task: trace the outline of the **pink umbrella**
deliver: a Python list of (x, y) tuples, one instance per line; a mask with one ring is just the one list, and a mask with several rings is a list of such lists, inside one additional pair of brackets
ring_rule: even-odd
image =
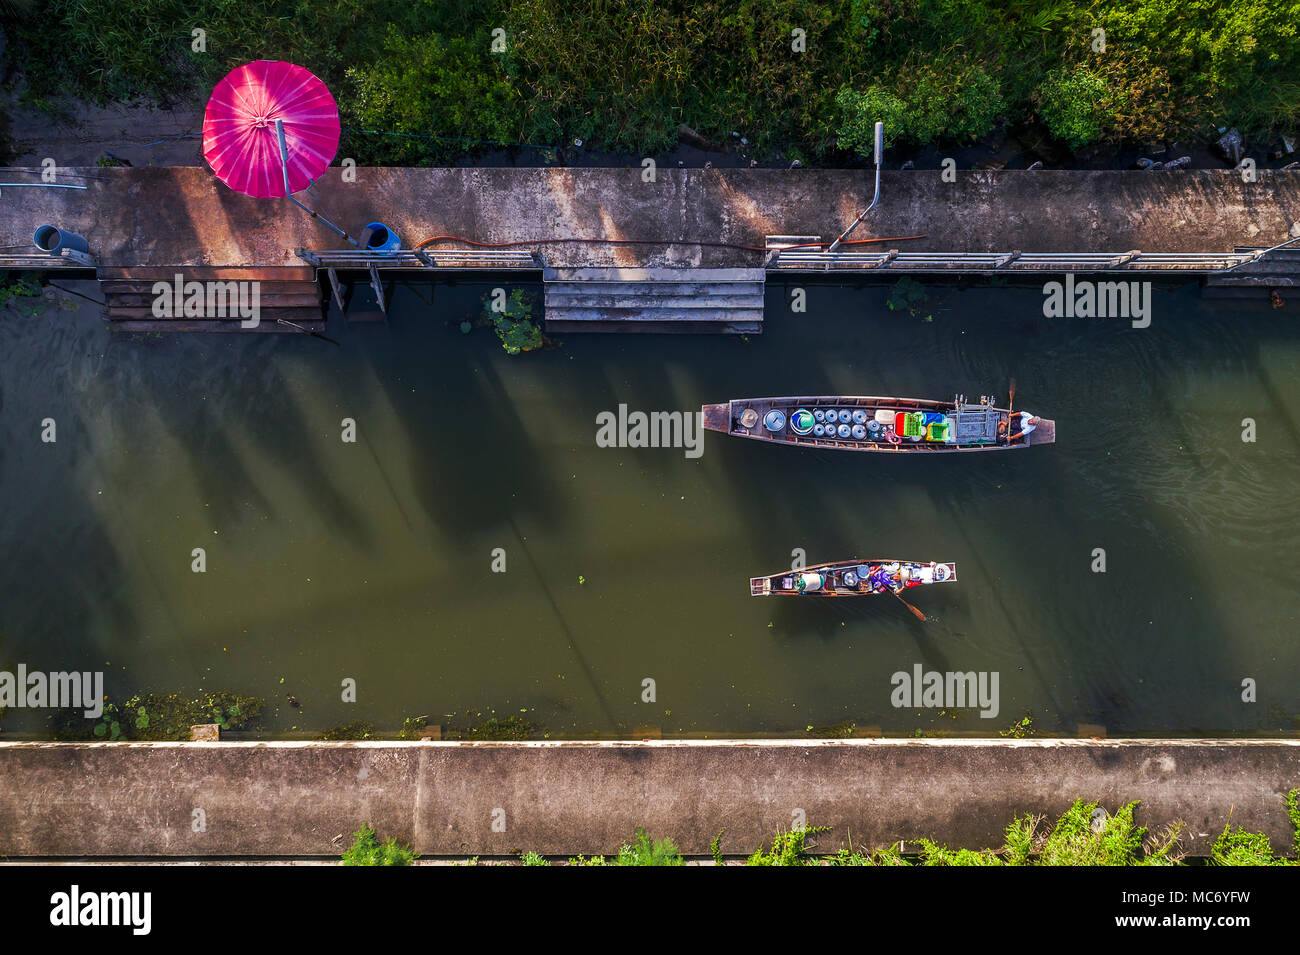
[[(305, 189), (322, 174), (336, 155), (340, 136), (340, 122), (336, 102), (324, 83), (307, 69), (284, 61), (259, 60), (234, 69), (217, 84), (207, 104), (203, 128), (203, 153), (216, 176), (232, 189), (255, 198), (281, 197)], [(278, 128), (282, 128), (287, 162), (282, 164)]]

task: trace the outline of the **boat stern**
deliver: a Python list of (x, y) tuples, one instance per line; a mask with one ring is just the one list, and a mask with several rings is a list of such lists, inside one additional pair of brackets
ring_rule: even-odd
[(750, 578), (750, 582), (751, 596), (763, 596), (770, 595), (771, 591), (771, 582), (770, 578), (764, 577)]
[(1039, 418), (1037, 425), (1027, 438), (1027, 444), (1030, 446), (1050, 444), (1054, 444), (1056, 440), (1055, 423), (1054, 419)]
[(729, 433), (731, 427), (730, 402), (703, 405), (701, 409), (703, 421), (703, 427), (707, 430), (725, 433)]
[(956, 562), (938, 562), (928, 569), (928, 579), (924, 580), (925, 583), (932, 583), (955, 582), (957, 578)]

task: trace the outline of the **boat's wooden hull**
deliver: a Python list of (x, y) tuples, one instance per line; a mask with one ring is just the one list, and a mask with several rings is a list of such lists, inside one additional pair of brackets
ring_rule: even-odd
[[(837, 450), (922, 454), (1006, 450), (1055, 443), (1055, 421), (1039, 417), (1036, 429), (1026, 436), (1007, 441), (1017, 433), (1011, 426), (1011, 411), (987, 405), (957, 405), (952, 401), (874, 396), (799, 396), (789, 397), (742, 399), (702, 406), (704, 428), (717, 432), (772, 443)], [(945, 440), (899, 436), (893, 424), (885, 424), (883, 418), (919, 414), (942, 424), (948, 436)], [(823, 416), (833, 411), (848, 418), (838, 422), (828, 434)], [(806, 414), (814, 431), (802, 434), (795, 428), (796, 415), (802, 418)], [(774, 411), (779, 414), (782, 425), (778, 429), (767, 426)]]
[(855, 559), (817, 565), (799, 570), (750, 579), (750, 596), (799, 596), (822, 597), (865, 596), (887, 593), (891, 589), (906, 593), (918, 587), (957, 580), (955, 563)]

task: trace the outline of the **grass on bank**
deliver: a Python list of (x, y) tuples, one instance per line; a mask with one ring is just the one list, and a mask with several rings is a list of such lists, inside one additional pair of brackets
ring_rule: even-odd
[[(1049, 828), (1042, 817), (1029, 814), (1015, 818), (1007, 827), (1001, 848), (984, 850), (954, 849), (926, 838), (918, 839), (919, 853), (909, 858), (895, 845), (865, 851), (850, 844), (830, 854), (819, 854), (811, 841), (830, 827), (801, 827), (781, 831), (746, 859), (747, 866), (1170, 866), (1182, 864), (1185, 856), (1177, 850), (1181, 823), (1152, 836), (1133, 820), (1137, 802), (1128, 803), (1111, 815), (1096, 803), (1078, 800)], [(1300, 788), (1287, 793), (1284, 802), (1293, 830), (1292, 857), (1276, 853), (1264, 833), (1251, 833), (1228, 822), (1211, 847), (1208, 864), (1222, 866), (1300, 866)], [(633, 840), (624, 844), (614, 858), (573, 856), (568, 865), (679, 866), (686, 862), (671, 838), (653, 839), (639, 828)], [(402, 865), (411, 863), (416, 855), (393, 840), (381, 845), (369, 825), (355, 834), (353, 846), (343, 854), (345, 865)], [(527, 866), (552, 865), (544, 856), (532, 851), (520, 853), (520, 864)], [(716, 864), (723, 865), (722, 832), (714, 840), (710, 850)]]
[[(1022, 125), (1067, 148), (1168, 138), (1212, 138), (1218, 126), (1235, 125), (1251, 137), (1295, 131), (1300, 123), (1300, 0), (1196, 0), (1175, 4), (1158, 0), (431, 0), (10, 0), (1, 7), (11, 71), (23, 73), (29, 102), (50, 107), (65, 92), (103, 102), (136, 98), (198, 100), (228, 69), (257, 57), (285, 59), (305, 65), (327, 81), (338, 100), (346, 132), (342, 153), (364, 164), (435, 164), (471, 153), (481, 141), (647, 153), (671, 148), (683, 123), (720, 144), (746, 141), (752, 154), (834, 160), (869, 151), (871, 122), (885, 119), (891, 139), (915, 144), (968, 142), (1001, 125)], [(203, 29), (204, 51), (193, 50), (195, 29)], [(366, 128), (401, 136), (364, 134)]]

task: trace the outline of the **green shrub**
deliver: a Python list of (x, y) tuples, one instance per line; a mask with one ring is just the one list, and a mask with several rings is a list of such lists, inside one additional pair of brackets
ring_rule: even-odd
[(809, 836), (829, 831), (829, 827), (798, 827), (791, 830), (783, 830), (775, 834), (770, 849), (761, 848), (749, 857), (746, 864), (750, 866), (802, 866), (819, 864), (819, 860), (809, 855), (806, 843)]
[(520, 858), (522, 865), (527, 866), (548, 866), (551, 864), (541, 855), (532, 851), (521, 853)]
[(874, 122), (884, 122), (884, 138), (887, 148), (906, 135), (908, 106), (900, 97), (880, 86), (871, 86), (861, 92), (845, 88), (837, 94), (836, 103), (840, 118), (838, 146), (867, 158), (874, 158)]
[(409, 866), (418, 856), (407, 846), (399, 845), (394, 837), (381, 845), (371, 825), (366, 824), (354, 834), (354, 843), (342, 854), (342, 865), (347, 866)]
[(1213, 865), (1228, 866), (1258, 865), (1271, 866), (1300, 864), (1300, 789), (1292, 789), (1284, 798), (1284, 805), (1293, 829), (1293, 859), (1290, 863), (1285, 857), (1275, 854), (1269, 839), (1264, 833), (1252, 833), (1228, 823), (1212, 845), (1210, 857)]
[(633, 841), (625, 844), (620, 848), (615, 864), (621, 866), (683, 866), (685, 862), (676, 846), (671, 839), (665, 838), (654, 842), (642, 829), (638, 828)]
[(965, 142), (984, 136), (993, 129), (1006, 107), (1000, 84), (982, 65), (968, 57), (945, 57), (914, 62), (899, 69), (892, 85), (874, 84), (859, 92), (844, 87), (837, 95), (836, 104), (840, 116), (839, 146), (869, 158), (873, 150), (873, 128), (876, 121), (884, 121), (886, 144), (902, 141), (923, 145), (939, 139)]
[(924, 838), (918, 841), (921, 847), (921, 864), (925, 866), (999, 866), (1004, 864), (997, 854), (990, 850), (950, 849)]
[(1292, 789), (1285, 798), (1285, 804), (1293, 829), (1293, 853), (1296, 864), (1300, 864), (1300, 789)]
[(1077, 800), (1057, 822), (1041, 851), (1038, 861), (1041, 865), (1123, 866), (1134, 865), (1167, 865), (1176, 863), (1172, 853), (1181, 827), (1175, 827), (1144, 849), (1143, 844), (1146, 828), (1135, 826), (1133, 818), (1136, 802), (1129, 803), (1115, 813), (1106, 816), (1099, 832), (1093, 832), (1092, 817), (1097, 804)]
[(1048, 74), (1037, 94), (1038, 109), (1044, 123), (1053, 136), (1075, 148), (1097, 143), (1102, 137), (1108, 115), (1105, 104), (1108, 93), (1105, 79), (1098, 72), (1083, 66), (1059, 69)]
[(1052, 135), (1076, 148), (1105, 140), (1112, 142), (1153, 140), (1167, 133), (1179, 132), (1190, 128), (1189, 122), (1178, 118), (1173, 104), (1171, 87), (1165, 71), (1141, 55), (1118, 51), (1092, 57), (1088, 62), (1059, 68), (1049, 73), (1034, 97), (1039, 115)]
[(1275, 856), (1269, 838), (1264, 833), (1250, 833), (1241, 828), (1228, 824), (1212, 845), (1210, 855), (1211, 863), (1220, 866), (1272, 866), (1287, 865), (1286, 859)]
[(408, 165), (444, 161), (478, 148), (478, 141), (515, 142), (520, 134), (521, 111), (519, 94), (502, 68), (499, 58), (492, 58), (487, 30), (472, 38), (445, 38), (435, 33), (408, 37), (391, 28), (377, 60), (345, 71), (352, 92), (342, 101), (347, 125), (405, 135), (401, 136), (352, 133), (352, 141), (372, 164)]
[[(748, 139), (747, 153), (828, 155), (838, 132), (841, 149), (870, 149), (870, 124), (880, 118), (900, 142), (963, 141), (1033, 113), (1052, 125), (1060, 139), (1081, 144), (1167, 132), (1212, 136), (1216, 125), (1236, 125), (1249, 136), (1275, 128), (1295, 130), (1300, 112), (1300, 4), (1294, 1), (1053, 0), (1008, 4), (999, 0), (852, 0), (810, 4), (803, 0), (577, 0), (143, 0), (48, 0), (16, 5), (6, 27), (13, 70), (25, 76), (28, 103), (54, 102), (61, 90), (104, 103), (137, 97), (200, 99), (226, 70), (253, 59), (271, 57), (303, 64), (331, 86), (347, 126), (397, 131), (404, 137), (345, 133), (344, 155), (366, 162), (440, 162), (475, 152), (479, 139), (566, 147), (576, 139), (596, 148), (647, 154), (673, 147), (681, 123), (724, 143)], [(207, 31), (207, 53), (191, 51), (190, 31), (197, 23)], [(491, 53), (491, 30), (506, 29), (506, 52)], [(1094, 25), (1107, 30), (1106, 51), (1090, 50)], [(803, 30), (804, 53), (792, 49), (794, 29)]]

